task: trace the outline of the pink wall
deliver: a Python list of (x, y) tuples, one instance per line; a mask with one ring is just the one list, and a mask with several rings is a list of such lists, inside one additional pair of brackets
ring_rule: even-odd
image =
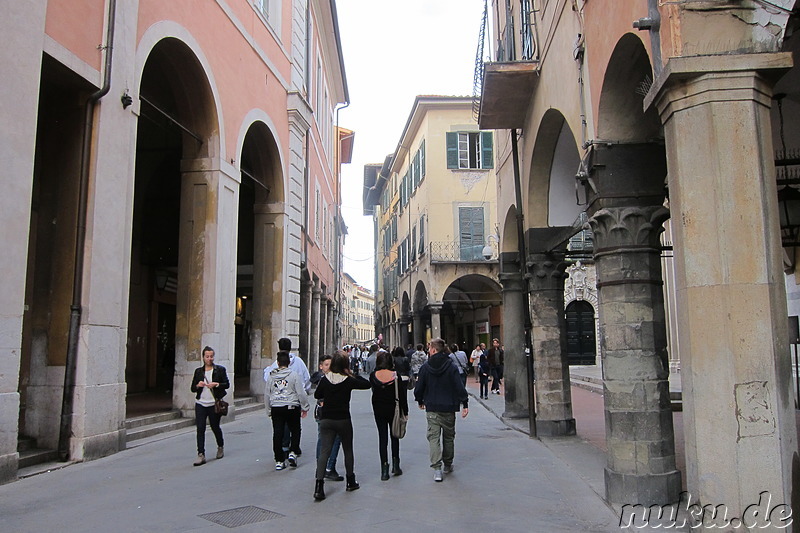
[(104, 42), (105, 8), (105, 2), (99, 2), (95, 0), (48, 0), (45, 27), (45, 33), (92, 67), (99, 70), (103, 60), (102, 52), (97, 47)]

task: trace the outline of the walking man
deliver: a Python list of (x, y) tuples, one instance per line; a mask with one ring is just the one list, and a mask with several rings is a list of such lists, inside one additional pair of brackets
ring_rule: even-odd
[(500, 396), (500, 383), (503, 377), (504, 363), (504, 351), (501, 346), (499, 339), (494, 338), (492, 342), (492, 348), (490, 348), (487, 355), (487, 359), (489, 366), (492, 379), (491, 392)]
[(443, 481), (443, 473), (450, 473), (453, 469), (456, 412), (460, 409), (462, 418), (468, 416), (468, 394), (456, 368), (446, 351), (444, 339), (436, 338), (429, 342), (429, 359), (420, 369), (414, 395), (420, 409), (426, 410), (427, 428), (427, 437), (429, 442), (431, 467), (434, 471), (434, 482)]

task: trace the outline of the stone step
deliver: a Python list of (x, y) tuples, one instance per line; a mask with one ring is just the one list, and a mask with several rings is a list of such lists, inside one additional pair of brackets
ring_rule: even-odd
[(21, 453), (27, 451), (32, 450), (36, 448), (36, 439), (30, 437), (19, 435), (18, 438), (18, 442), (17, 451)]
[[(194, 418), (182, 418), (178, 410), (131, 418), (125, 421), (128, 443), (165, 433), (194, 426), (195, 422)], [(264, 409), (263, 404), (255, 401), (254, 397), (241, 397), (234, 399), (234, 411), (237, 416)]]
[(125, 420), (125, 426), (126, 430), (130, 430), (141, 427), (155, 424), (181, 418), (180, 411), (176, 410), (162, 412), (129, 418)]
[(19, 452), (18, 468), (24, 468), (43, 463), (54, 461), (57, 459), (57, 454), (56, 450), (47, 450), (35, 448)]
[(177, 418), (132, 428), (127, 431), (127, 442), (129, 442), (159, 434), (168, 432), (193, 426), (195, 423), (194, 419), (188, 418)]

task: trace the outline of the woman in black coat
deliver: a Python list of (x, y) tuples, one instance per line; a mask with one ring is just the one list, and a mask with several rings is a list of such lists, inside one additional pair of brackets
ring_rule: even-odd
[(208, 418), (218, 446), (216, 456), (218, 460), (224, 456), (224, 440), (220, 425), (221, 415), (215, 412), (215, 400), (223, 398), (227, 394), (226, 390), (230, 385), (226, 370), (224, 366), (214, 364), (215, 351), (207, 345), (203, 350), (202, 355), (204, 365), (195, 369), (191, 385), (191, 391), (196, 394), (196, 401), (195, 408), (197, 432), (197, 458), (193, 466), (199, 466), (206, 463), (205, 454), (205, 441), (206, 419)]
[(317, 460), (316, 481), (314, 493), (314, 500), (325, 500), (324, 481), (326, 467), (336, 436), (340, 437), (345, 460), (346, 478), (346, 491), (358, 490), (359, 485), (356, 481), (354, 471), (353, 430), (350, 411), (351, 390), (366, 390), (370, 388), (370, 384), (365, 378), (353, 375), (349, 366), (349, 356), (338, 351), (332, 358), (329, 370), (319, 382), (313, 396), (321, 403), (319, 418), (319, 432), (321, 443), (320, 453)]
[(376, 369), (370, 376), (370, 382), (372, 389), (372, 405), (379, 438), (379, 451), (381, 462), (381, 480), (389, 480), (389, 466), (387, 452), (387, 444), (391, 439), (392, 461), (392, 474), (398, 476), (403, 473), (400, 467), (399, 446), (399, 439), (391, 435), (390, 431), (395, 410), (396, 396), (399, 400), (400, 407), (404, 414), (408, 416), (407, 385), (401, 381), (405, 378), (395, 371), (393, 356), (385, 352), (379, 352), (376, 359)]

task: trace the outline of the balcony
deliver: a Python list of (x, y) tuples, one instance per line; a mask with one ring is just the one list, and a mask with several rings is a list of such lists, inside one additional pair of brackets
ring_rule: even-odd
[[(531, 100), (539, 80), (539, 46), (536, 28), (536, 13), (530, 0), (519, 0), (519, 4), (512, 9), (511, 4), (507, 3), (504, 15), (499, 11), (494, 14), (500, 18), (502, 27), (496, 43), (495, 61), (483, 62), (483, 51), (486, 33), (487, 15), (486, 11), (480, 32), (478, 54), (476, 58), (474, 85), (474, 110), (480, 129), (522, 129)], [(515, 18), (519, 26), (519, 30), (515, 29)]]
[(482, 254), (485, 245), (482, 243), (466, 245), (459, 242), (437, 242), (431, 241), (429, 249), (430, 259), (431, 263), (478, 263), (491, 264), (497, 261), (492, 259), (486, 260)]

